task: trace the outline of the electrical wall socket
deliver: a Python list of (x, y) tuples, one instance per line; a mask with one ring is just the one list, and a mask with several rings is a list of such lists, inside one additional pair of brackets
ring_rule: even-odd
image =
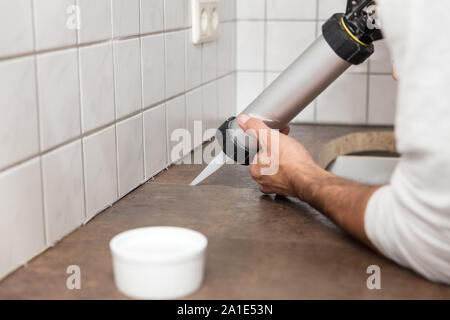
[(191, 0), (192, 24), (192, 40), (194, 44), (199, 44), (201, 43), (215, 40), (218, 36), (219, 22), (218, 0)]

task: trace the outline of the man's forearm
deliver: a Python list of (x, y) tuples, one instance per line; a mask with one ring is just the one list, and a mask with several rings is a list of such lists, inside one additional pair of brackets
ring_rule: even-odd
[(296, 178), (295, 188), (300, 199), (304, 200), (320, 211), (325, 214), (345, 230), (369, 246), (373, 248), (365, 232), (364, 223), (365, 210), (368, 202), (371, 196), (379, 187), (372, 187), (338, 177), (324, 170), (317, 168), (317, 169), (309, 171)]

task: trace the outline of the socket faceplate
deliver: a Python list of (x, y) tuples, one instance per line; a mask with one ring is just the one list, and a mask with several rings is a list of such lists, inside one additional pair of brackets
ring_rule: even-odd
[(218, 0), (191, 0), (192, 32), (192, 41), (194, 44), (198, 44), (215, 40), (218, 35), (219, 21)]

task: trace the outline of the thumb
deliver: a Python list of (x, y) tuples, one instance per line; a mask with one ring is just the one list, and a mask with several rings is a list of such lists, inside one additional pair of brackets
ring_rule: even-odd
[(269, 132), (271, 129), (261, 120), (256, 118), (252, 118), (245, 114), (243, 114), (238, 117), (238, 122), (241, 128), (247, 133), (255, 137), (261, 145), (265, 146), (269, 145), (267, 140), (268, 136), (270, 136)]

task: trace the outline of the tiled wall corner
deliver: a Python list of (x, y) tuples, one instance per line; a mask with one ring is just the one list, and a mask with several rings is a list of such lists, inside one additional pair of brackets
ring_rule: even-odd
[[(194, 120), (207, 120), (204, 129), (213, 128), (235, 112), (236, 0), (220, 0), (220, 27), (217, 41), (196, 46), (191, 42), (190, 0), (1, 0), (0, 5), (0, 161), (0, 279), (86, 222), (138, 186), (163, 170), (176, 159), (169, 159), (171, 148), (177, 143), (170, 140), (175, 129), (193, 130)], [(186, 147), (184, 154), (204, 141), (201, 132), (196, 143)]]
[[(321, 28), (323, 24), (332, 14), (345, 11), (347, 0), (242, 0), (237, 2), (236, 44), (237, 100), (237, 112), (241, 112), (265, 88), (296, 58), (321, 34)], [(392, 125), (394, 122), (396, 87), (392, 81), (387, 80), (391, 72), (391, 62), (389, 52), (384, 41), (378, 41), (376, 45), (376, 53), (366, 62), (360, 65), (349, 68), (344, 77), (330, 87), (326, 92), (309, 106), (298, 116), (292, 121), (295, 123), (334, 123), (343, 124)], [(346, 98), (344, 92), (349, 91), (356, 92), (353, 99)], [(383, 97), (378, 97), (377, 92), (387, 91)]]

